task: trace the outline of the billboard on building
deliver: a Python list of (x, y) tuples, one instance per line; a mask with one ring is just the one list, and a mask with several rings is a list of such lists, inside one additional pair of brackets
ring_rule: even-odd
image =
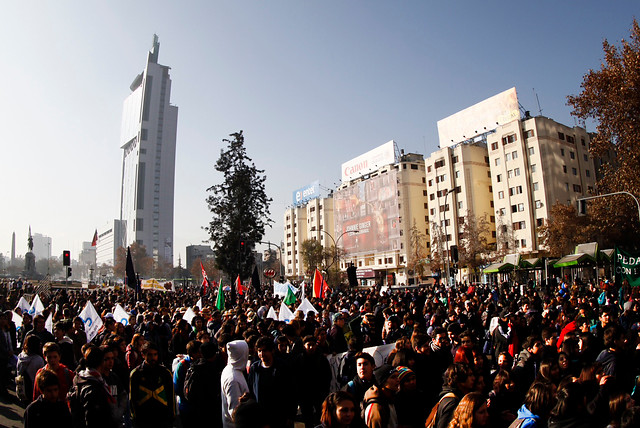
[(346, 188), (338, 190), (334, 193), (334, 205), (335, 235), (336, 241), (343, 234), (338, 246), (343, 248), (346, 254), (376, 253), (400, 249), (400, 229), (397, 190), (397, 170), (392, 170), (381, 175), (360, 182)]
[(320, 195), (319, 181), (317, 180), (310, 184), (298, 189), (293, 192), (293, 205), (296, 206), (304, 203), (312, 199), (319, 197)]
[(347, 182), (366, 174), (376, 171), (379, 168), (383, 166), (396, 163), (395, 154), (395, 144), (393, 140), (388, 142), (342, 164), (342, 181)]
[(478, 103), (437, 122), (440, 145), (440, 147), (449, 147), (480, 134), (494, 129), (498, 126), (508, 123), (520, 117), (516, 88), (512, 88)]

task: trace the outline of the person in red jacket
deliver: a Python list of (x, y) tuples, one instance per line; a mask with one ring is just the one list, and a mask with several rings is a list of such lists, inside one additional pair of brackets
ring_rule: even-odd
[[(59, 382), (59, 400), (65, 400), (71, 386), (72, 386), (75, 373), (67, 368), (64, 364), (60, 363), (61, 354), (60, 349), (58, 344), (54, 342), (47, 342), (43, 348), (43, 353), (47, 364), (39, 370), (36, 376), (43, 370), (50, 370), (57, 374)], [(36, 400), (42, 393), (37, 382), (34, 384), (34, 392), (33, 399)]]

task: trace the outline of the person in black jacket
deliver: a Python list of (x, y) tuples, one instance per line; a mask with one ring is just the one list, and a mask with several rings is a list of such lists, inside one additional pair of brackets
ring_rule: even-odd
[(350, 393), (354, 398), (359, 407), (361, 405), (367, 390), (377, 384), (373, 373), (376, 367), (375, 360), (370, 354), (364, 352), (360, 352), (355, 355), (357, 375), (345, 385), (342, 390)]
[(58, 400), (59, 388), (59, 381), (55, 372), (48, 370), (43, 370), (35, 377), (42, 394), (26, 408), (24, 415), (24, 428), (68, 428), (72, 423), (72, 417), (65, 401)]
[(474, 390), (476, 377), (471, 368), (465, 364), (458, 363), (450, 365), (444, 375), (444, 384), (440, 395), (437, 413), (435, 419), (435, 428), (447, 428), (453, 416), (453, 412), (464, 395)]
[(77, 428), (114, 428), (119, 425), (111, 412), (117, 400), (111, 395), (111, 389), (102, 376), (105, 355), (103, 350), (97, 347), (91, 346), (85, 352), (84, 356), (85, 368), (74, 377), (73, 386), (67, 396), (73, 416), (73, 426)]

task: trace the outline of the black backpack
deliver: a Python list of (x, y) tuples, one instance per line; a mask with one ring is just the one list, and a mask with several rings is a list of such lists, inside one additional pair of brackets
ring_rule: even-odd
[(186, 400), (190, 402), (195, 402), (199, 395), (198, 391), (199, 387), (198, 381), (196, 379), (198, 375), (198, 371), (199, 364), (192, 362), (187, 371), (185, 377), (184, 385), (183, 390), (183, 395)]

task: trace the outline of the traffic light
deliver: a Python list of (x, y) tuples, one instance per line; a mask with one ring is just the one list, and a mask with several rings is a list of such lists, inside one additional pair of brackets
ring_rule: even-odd
[(357, 268), (352, 264), (346, 269), (347, 271), (348, 279), (350, 288), (351, 287), (357, 287), (358, 283), (357, 276), (357, 272), (356, 274)]
[(577, 200), (578, 215), (581, 216), (587, 215), (587, 201), (583, 199), (578, 199), (580, 200)]
[(71, 267), (67, 267), (67, 278), (71, 277), (72, 275), (72, 269)]
[(452, 245), (450, 248), (451, 252), (451, 256), (454, 263), (456, 263), (459, 261), (459, 257), (458, 248), (456, 245)]
[(63, 266), (70, 266), (70, 251), (68, 250), (64, 250), (63, 253)]

